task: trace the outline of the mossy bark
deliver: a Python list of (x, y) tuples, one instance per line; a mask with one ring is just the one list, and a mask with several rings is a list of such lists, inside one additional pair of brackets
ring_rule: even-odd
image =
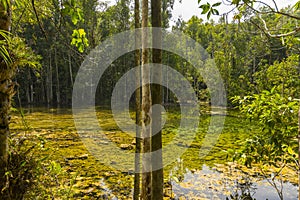
[[(12, 80), (15, 74), (15, 69), (14, 69), (7, 65), (3, 57), (0, 57), (0, 158), (1, 164), (6, 164), (8, 159), (8, 146), (9, 126), (10, 118), (9, 113), (11, 105), (11, 100), (14, 94), (14, 84)], [(11, 23), (11, 12), (10, 3), (8, 0), (4, 1), (2, 0), (0, 3), (0, 29), (6, 31), (10, 31)], [(0, 37), (1, 40), (4, 40), (4, 38)]]

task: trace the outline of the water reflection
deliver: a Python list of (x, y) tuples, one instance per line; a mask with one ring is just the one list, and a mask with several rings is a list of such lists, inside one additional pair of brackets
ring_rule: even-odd
[[(280, 199), (277, 192), (275, 188), (271, 186), (267, 180), (260, 177), (251, 177), (238, 173), (231, 171), (230, 174), (218, 172), (217, 168), (211, 168), (206, 165), (203, 165), (201, 170), (193, 171), (185, 169), (186, 172), (179, 178), (175, 177), (176, 172), (181, 167), (175, 167), (173, 172), (170, 173), (172, 189), (174, 194), (174, 199), (218, 199), (239, 200), (237, 199), (250, 200), (255, 199), (262, 200), (266, 199), (273, 200)], [(282, 183), (282, 193), (285, 200), (293, 200), (297, 199), (297, 186), (293, 185), (287, 181), (286, 183)], [(280, 183), (278, 180), (274, 182), (280, 187)]]

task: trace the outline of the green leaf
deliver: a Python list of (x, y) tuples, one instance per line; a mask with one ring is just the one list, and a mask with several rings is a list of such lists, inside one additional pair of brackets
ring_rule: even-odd
[(300, 1), (298, 1), (293, 7), (295, 11), (295, 12), (299, 10), (300, 10)]
[(242, 18), (242, 14), (240, 13), (236, 15), (235, 14), (233, 18), (236, 20), (240, 20)]
[(290, 145), (287, 150), (290, 155), (295, 155), (296, 154)]
[(88, 39), (86, 37), (86, 33), (84, 29), (79, 29), (77, 30), (73, 30), (71, 45), (73, 45), (77, 47), (78, 51), (82, 53), (84, 52), (84, 48), (89, 46), (88, 41)]
[(215, 15), (219, 15), (219, 11), (216, 9), (212, 9), (212, 14)]
[(200, 14), (205, 14), (209, 11), (210, 7), (206, 4), (204, 4), (200, 6), (201, 7), (198, 7), (202, 9), (202, 13)]
[(212, 7), (215, 7), (220, 6), (222, 2), (220, 2), (213, 4)]
[(77, 15), (73, 15), (71, 16), (72, 22), (75, 26), (77, 24), (79, 20), (78, 21), (78, 16)]
[(210, 19), (212, 12), (210, 10), (207, 15), (207, 19)]
[(232, 3), (231, 4), (235, 5), (239, 5), (239, 4), (241, 0), (232, 0)]

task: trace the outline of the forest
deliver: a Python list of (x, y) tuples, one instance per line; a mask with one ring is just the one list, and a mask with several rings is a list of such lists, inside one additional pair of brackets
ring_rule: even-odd
[[(176, 199), (277, 200), (300, 200), (300, 1), (283, 1), (231, 0), (210, 2), (199, 0), (118, 0), (112, 1), (84, 0), (0, 0), (0, 199), (118, 199), (151, 200)], [(185, 21), (182, 17), (174, 20), (174, 6), (189, 1), (196, 1), (200, 13)], [(227, 12), (222, 12), (223, 5), (232, 8)]]

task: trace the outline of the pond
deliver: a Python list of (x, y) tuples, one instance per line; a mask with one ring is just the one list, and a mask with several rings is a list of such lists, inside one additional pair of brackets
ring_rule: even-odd
[[(279, 199), (278, 193), (281, 189), (284, 199), (291, 200), (297, 199), (297, 173), (285, 172), (282, 180), (273, 179), (258, 175), (255, 170), (241, 167), (228, 158), (226, 150), (231, 149), (238, 149), (247, 138), (254, 134), (259, 134), (259, 127), (254, 123), (244, 119), (235, 111), (227, 111), (224, 127), (216, 142), (203, 158), (200, 151), (211, 120), (220, 116), (216, 113), (211, 114), (210, 108), (201, 108), (200, 124), (190, 144), (186, 144), (185, 141), (176, 140), (176, 145), (184, 149), (183, 154), (174, 157), (173, 161), (164, 167), (165, 199), (271, 199)], [(109, 158), (100, 158), (94, 152), (88, 151), (86, 137), (101, 144), (106, 144), (103, 138), (79, 135), (75, 127), (71, 109), (30, 108), (32, 109), (25, 109), (23, 118), (16, 112), (13, 117), (11, 127), (13, 133), (25, 133), (27, 137), (37, 137), (38, 141), (42, 141), (42, 149), (35, 151), (37, 155), (59, 163), (62, 167), (61, 178), (57, 177), (56, 182), (63, 186), (59, 189), (52, 189), (53, 196), (59, 197), (65, 190), (72, 189), (72, 197), (82, 199), (131, 199), (133, 190), (133, 168), (124, 173), (114, 169), (115, 162), (112, 157), (109, 165), (105, 164)], [(134, 137), (120, 130), (113, 119), (111, 111), (107, 108), (97, 107), (97, 115), (102, 131), (108, 139), (126, 151), (134, 152)], [(180, 120), (179, 110), (175, 108), (167, 108), (164, 117), (166, 122), (163, 131), (163, 145), (168, 145), (176, 136)], [(131, 117), (134, 118), (134, 112)]]

